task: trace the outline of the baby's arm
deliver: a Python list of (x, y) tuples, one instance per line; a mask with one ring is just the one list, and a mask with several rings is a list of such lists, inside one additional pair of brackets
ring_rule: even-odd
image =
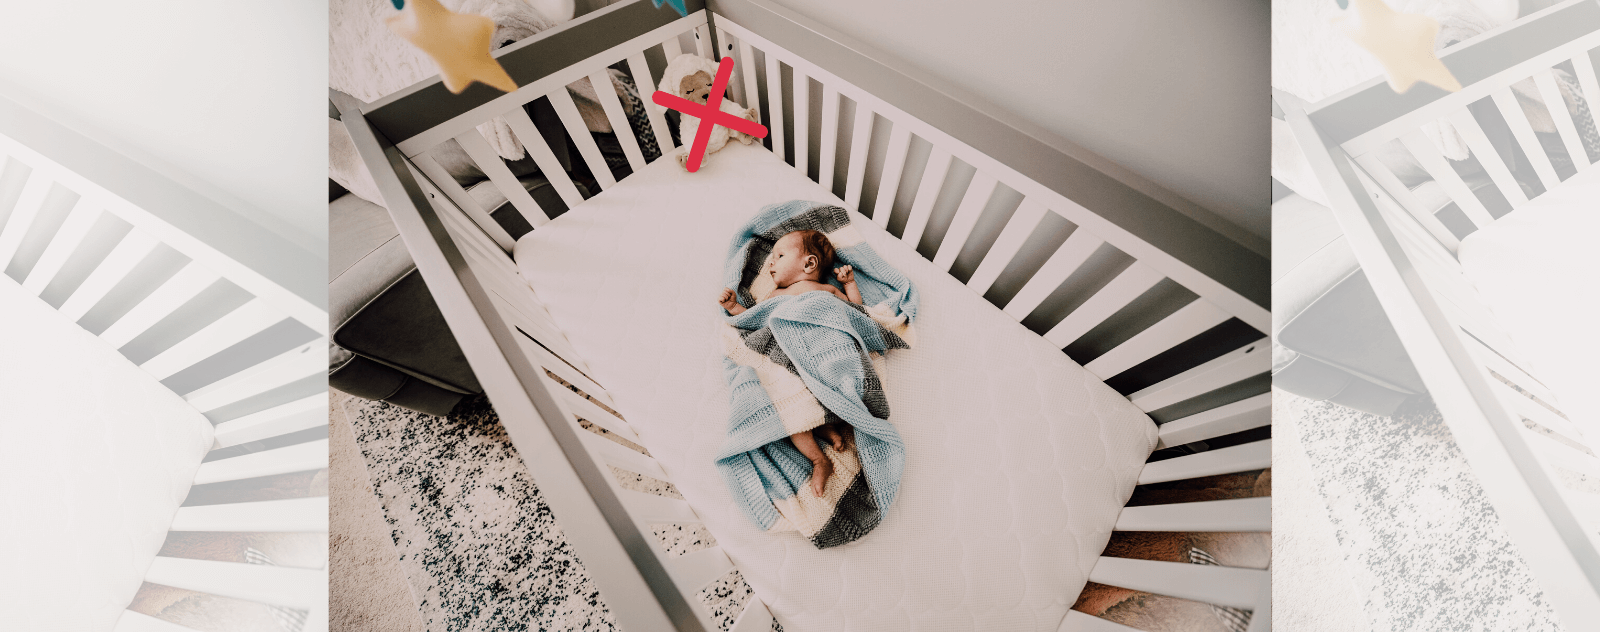
[(862, 304), (863, 300), (861, 296), (853, 275), (853, 267), (846, 265), (839, 268), (835, 269), (836, 276), (844, 286), (847, 300), (852, 303), (858, 304)]
[(719, 304), (732, 315), (738, 315), (745, 311), (745, 307), (738, 303), (733, 290), (724, 288), (719, 298)]
[(799, 451), (810, 460), (813, 466), (813, 473), (810, 481), (810, 485), (815, 495), (821, 497), (825, 489), (827, 478), (831, 475), (833, 468), (831, 460), (824, 455), (813, 436), (812, 431), (808, 430), (791, 435), (791, 440)]

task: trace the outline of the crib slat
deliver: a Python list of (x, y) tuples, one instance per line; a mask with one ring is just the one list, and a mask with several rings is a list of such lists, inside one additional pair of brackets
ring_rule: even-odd
[(822, 119), (820, 131), (819, 168), (819, 182), (825, 190), (832, 191), (833, 187), (839, 128), (839, 95), (833, 84), (823, 84)]
[(222, 317), (140, 365), (143, 369), (159, 379), (164, 379), (193, 364), (211, 356), (285, 319), (286, 315), (263, 299), (256, 298)]
[(1141, 390), (1128, 397), (1134, 405), (1147, 412), (1191, 398), (1270, 370), (1272, 366), (1267, 338), (1262, 338), (1228, 353)]
[(95, 204), (81, 197), (72, 209), (56, 234), (46, 247), (22, 284), (24, 288), (37, 295), (41, 292), (55, 276), (71, 254), (80, 245), (102, 213), (101, 209)]
[(781, 71), (779, 59), (776, 54), (771, 51), (764, 51), (765, 55), (768, 98), (768, 125), (772, 151), (781, 160), (786, 160), (785, 137), (782, 103), (783, 83), (781, 79)]
[(1105, 557), (1100, 556), (1089, 576), (1089, 581), (1102, 584), (1224, 606), (1254, 609), (1271, 588), (1269, 571), (1263, 570), (1171, 562)]
[(1158, 449), (1204, 440), (1271, 424), (1271, 393), (1264, 393), (1253, 397), (1165, 423), (1160, 425)]
[(670, 480), (655, 460), (590, 431), (586, 430), (577, 434), (588, 448), (598, 455), (599, 460), (624, 470), (664, 480)]
[(1400, 137), (1402, 143), (1425, 169), (1435, 179), (1475, 226), (1480, 229), (1493, 222), (1493, 218), (1482, 203), (1439, 151), (1423, 134), (1420, 130), (1413, 130)]
[(872, 216), (872, 220), (881, 227), (887, 228), (893, 209), (893, 205), (899, 189), (899, 183), (908, 155), (911, 136), (908, 125), (904, 123), (892, 123), (892, 130), (884, 165), (880, 179), (879, 190)]
[(101, 334), (101, 338), (118, 349), (221, 278), (209, 266), (197, 261), (192, 261), (109, 327)]
[(317, 394), (219, 424), (215, 428), (216, 448), (222, 448), (326, 425), (329, 405), (329, 393), (324, 391)]
[(972, 290), (980, 295), (987, 293), (1004, 269), (1008, 266), (1022, 246), (1042, 221), (1047, 211), (1044, 205), (1035, 198), (1030, 197), (1024, 199), (1008, 221), (1000, 234), (968, 281), (968, 285)]
[(616, 182), (599, 149), (580, 114), (570, 93), (564, 87), (548, 95), (550, 102), (600, 187), (606, 189), (614, 186)]
[(902, 238), (913, 249), (917, 247), (930, 220), (934, 204), (944, 183), (953, 159), (952, 155), (945, 149), (935, 146), (932, 151), (925, 168)]
[(1586, 52), (1581, 52), (1572, 59), (1576, 76), (1578, 80), (1591, 117), (1591, 122), (1600, 130), (1600, 108), (1595, 107), (1600, 104), (1600, 83), (1590, 58)]
[(1125, 507), (1119, 515), (1114, 529), (1118, 531), (1206, 532), (1271, 532), (1271, 499), (1267, 497), (1248, 498), (1132, 507)]
[(0, 272), (4, 271), (10, 264), (43, 204), (53, 183), (41, 169), (34, 169), (30, 174), (5, 224), (0, 227)]
[(1551, 190), (1561, 182), (1550, 160), (1536, 136), (1521, 105), (1510, 88), (1502, 88), (1492, 92), (1490, 96), (1510, 128), (1523, 153), (1528, 159), (1546, 191)]
[(145, 258), (160, 243), (153, 237), (135, 226), (111, 251), (103, 261), (86, 278), (58, 310), (63, 316), (75, 322), (80, 319), (114, 287), (125, 278), (135, 265)]
[(1482, 364), (1487, 368), (1510, 380), (1539, 398), (1552, 403), (1557, 401), (1542, 382), (1516, 365), (1511, 363), (1494, 351), (1481, 343), (1474, 337), (1469, 336), (1466, 345), (1470, 353)]
[(761, 120), (762, 109), (760, 103), (758, 72), (758, 68), (750, 43), (741, 39), (739, 43), (739, 50), (738, 63), (742, 68), (742, 94), (744, 99), (742, 103), (745, 107), (755, 109), (757, 113), (757, 121)]
[(809, 80), (799, 67), (791, 65), (792, 71), (793, 116), (795, 156), (793, 164), (806, 178), (810, 179), (809, 134), (810, 121), (809, 102)]
[(315, 374), (327, 371), (327, 356), (319, 351), (327, 350), (327, 337), (320, 337), (312, 342), (298, 346), (270, 359), (186, 395), (184, 399), (198, 410), (211, 410), (267, 391)]
[[(729, 83), (725, 92), (725, 98), (742, 103), (749, 101), (743, 86), (742, 72), (735, 72), (730, 74)], [(734, 43), (728, 32), (719, 26), (716, 30), (716, 43), (719, 49), (713, 59), (719, 62), (723, 58), (734, 57)], [(743, 64), (742, 60), (736, 60), (736, 66)]]
[(657, 80), (651, 75), (648, 64), (642, 52), (631, 54), (627, 59), (629, 69), (641, 91), (641, 101), (647, 112), (652, 130), (662, 157), (666, 156), (674, 147), (663, 109), (655, 103), (651, 96), (657, 87)]
[(1104, 242), (1085, 228), (1079, 227), (1073, 231), (1066, 240), (1005, 306), (1004, 311), (1019, 321), (1024, 319), (1030, 314), (1081, 266)]
[(663, 52), (668, 63), (672, 60), (682, 55), (682, 51), (679, 39), (680, 35), (675, 35), (665, 40), (662, 44)]
[(1446, 117), (1467, 144), (1472, 154), (1477, 158), (1493, 182), (1511, 203), (1513, 208), (1518, 208), (1529, 200), (1512, 175), (1508, 167), (1494, 148), (1470, 111), (1465, 108), (1460, 108)]
[[(1523, 419), (1530, 420), (1553, 431), (1575, 440), (1585, 436), (1581, 429), (1570, 421), (1559, 416), (1538, 403), (1495, 379), (1491, 384), (1496, 394), (1517, 419), (1517, 425), (1524, 425)], [(1561, 450), (1573, 450), (1571, 446), (1561, 444)], [(1532, 434), (1541, 434), (1524, 426), (1524, 430)]]
[(1271, 438), (1260, 441), (1234, 446), (1148, 463), (1141, 473), (1138, 481), (1140, 485), (1262, 469), (1271, 467)]
[(1076, 610), (1069, 610), (1056, 632), (1143, 632), (1136, 628), (1130, 627)]
[(326, 533), (328, 529), (328, 496), (231, 504), (182, 507), (175, 513), (170, 531), (267, 532), (297, 532)]
[(196, 473), (194, 483), (198, 485), (319, 469), (328, 467), (328, 439), (318, 440), (236, 457), (202, 463)]
[(479, 204), (430, 154), (425, 152), (410, 160), (426, 176), (426, 180), (447, 197), (504, 251), (508, 252), (512, 250), (515, 241), (503, 227), (493, 219), (488, 210), (482, 208)]
[(1158, 283), (1164, 276), (1144, 263), (1136, 261), (1046, 333), (1044, 337), (1056, 347), (1064, 348), (1127, 305)]
[(874, 119), (873, 113), (864, 102), (857, 101), (852, 132), (851, 151), (848, 159), (845, 201), (848, 208), (860, 212), (860, 200), (862, 196), (866, 163), (871, 137), (871, 131)]
[(1135, 366), (1231, 318), (1230, 314), (1201, 297), (1197, 299), (1087, 364), (1085, 368), (1103, 379), (1107, 379)]
[(593, 403), (563, 386), (546, 377), (548, 384), (552, 391), (557, 393), (571, 413), (605, 429), (620, 437), (637, 444), (642, 443), (638, 436), (626, 422), (601, 409)]
[(1533, 78), (1560, 137), (1575, 167), (1580, 171), (1589, 166), (1590, 162), (1561, 91), (1556, 82), (1553, 69), (1546, 68), (1534, 73)]
[[(549, 213), (539, 206), (477, 129), (473, 127), (455, 138), (457, 142), (531, 226), (539, 227), (549, 220)], [(513, 109), (504, 116), (508, 122), (516, 118), (519, 109)], [(519, 139), (529, 138), (513, 125), (513, 131)], [(542, 138), (535, 133), (531, 138), (536, 139)], [(524, 147), (533, 144), (524, 140)]]
[(750, 599), (729, 632), (769, 632), (772, 628), (773, 618), (768, 608), (757, 599)]
[(590, 75), (589, 80), (594, 87), (615, 134), (630, 165), (631, 170), (636, 173), (646, 165), (642, 152), (617, 93), (615, 84), (611, 80), (611, 76), (607, 70), (602, 69)]
[(735, 567), (720, 547), (712, 547), (691, 552), (683, 556), (666, 558), (662, 561), (676, 584), (687, 593), (697, 592), (707, 584), (720, 578)]
[(647, 526), (654, 523), (698, 523), (702, 522), (686, 501), (631, 490), (622, 490), (619, 495), (635, 522)]
[(310, 609), (317, 601), (325, 601), (327, 597), (327, 573), (320, 569), (307, 569), (265, 565), (165, 557), (157, 556), (146, 570), (145, 580), (154, 583), (222, 596), (302, 609)]
[(1433, 214), (1437, 209), (1425, 208), (1421, 201), (1380, 161), (1374, 153), (1369, 152), (1355, 159), (1363, 169), (1399, 205), (1427, 229), (1429, 233), (1452, 253), (1459, 249), (1459, 239)]
[(714, 60), (711, 52), (709, 26), (705, 24), (701, 24), (694, 29), (693, 33), (694, 43), (696, 50), (696, 54), (701, 57)]
[(124, 610), (112, 632), (199, 632), (192, 628), (186, 627), (131, 610)]
[[(583, 201), (583, 197), (526, 112), (520, 108), (516, 108), (502, 115), (539, 167), (541, 174), (547, 179), (569, 209), (574, 208)], [(542, 226), (550, 218), (541, 211), (538, 221), (531, 224), (536, 228)], [(531, 201), (531, 196), (524, 192)]]
[(977, 172), (969, 185), (934, 259), (935, 265), (948, 272), (970, 236), (998, 183), (994, 177), (982, 172)]

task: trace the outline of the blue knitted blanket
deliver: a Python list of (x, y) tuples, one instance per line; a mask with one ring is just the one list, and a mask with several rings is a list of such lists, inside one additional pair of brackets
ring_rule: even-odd
[[(744, 512), (761, 528), (771, 531), (797, 530), (820, 549), (856, 541), (876, 526), (896, 494), (905, 459), (903, 441), (889, 420), (889, 409), (876, 364), (889, 349), (910, 348), (918, 299), (913, 284), (860, 239), (843, 208), (798, 200), (764, 207), (733, 239), (726, 265), (726, 285), (748, 309), (736, 317), (724, 314), (723, 340), (725, 376), (731, 388), (731, 407), (727, 439), (716, 463)], [(773, 245), (786, 233), (808, 228), (826, 233), (836, 248), (836, 266), (851, 264), (865, 307), (819, 291), (762, 300), (776, 288), (765, 271)], [(812, 463), (788, 440), (790, 435), (830, 423), (850, 425), (843, 451), (818, 443), (835, 468), (821, 498), (809, 491)]]

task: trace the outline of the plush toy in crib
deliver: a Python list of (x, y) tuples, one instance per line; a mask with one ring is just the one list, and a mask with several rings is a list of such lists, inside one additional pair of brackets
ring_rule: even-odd
[[(706, 104), (718, 69), (717, 65), (710, 60), (693, 54), (683, 54), (670, 61), (659, 85), (659, 90), (702, 105)], [(705, 150), (706, 157), (720, 150), (730, 138), (745, 144), (755, 143), (755, 138), (748, 134), (720, 126), (715, 126)], [(684, 145), (677, 156), (677, 162), (686, 169), (690, 150), (690, 140), (695, 137), (700, 120), (696, 116), (680, 116), (679, 133)], [(725, 96), (720, 105), (720, 111), (759, 123), (757, 109), (744, 107)]]

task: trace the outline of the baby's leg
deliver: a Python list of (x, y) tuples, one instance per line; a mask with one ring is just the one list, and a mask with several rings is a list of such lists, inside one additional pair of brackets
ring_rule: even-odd
[(813, 470), (810, 485), (814, 494), (820, 498), (824, 493), (827, 479), (832, 475), (832, 461), (826, 457), (818, 445), (810, 430), (791, 435), (790, 437), (796, 448), (812, 462)]

